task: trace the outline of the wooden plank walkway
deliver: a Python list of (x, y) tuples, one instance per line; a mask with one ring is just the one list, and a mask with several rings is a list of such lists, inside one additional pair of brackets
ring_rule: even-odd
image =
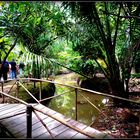
[[(31, 105), (45, 113), (49, 113), (49, 115), (46, 115), (40, 112), (37, 112), (38, 115), (45, 124), (49, 130), (46, 129), (37, 117), (33, 111), (32, 114), (32, 138), (45, 138), (54, 139), (52, 138), (59, 139), (63, 138), (68, 139), (89, 139), (94, 138), (83, 134), (82, 134), (75, 130), (61, 123), (57, 120), (54, 119), (54, 117), (60, 118), (62, 120), (66, 123), (79, 129), (82, 131), (92, 135), (95, 138), (110, 138), (109, 136), (93, 128), (87, 126), (77, 121), (73, 120), (70, 118), (66, 117), (63, 115), (41, 104), (31, 104)], [(16, 138), (26, 138), (27, 132), (26, 115), (26, 105), (16, 103), (18, 104), (0, 104), (0, 124), (1, 124), (6, 128), (8, 129), (10, 133), (12, 133), (15, 137)], [(20, 112), (25, 112), (24, 114), (16, 115), (18, 113), (22, 113)], [(12, 117), (3, 119), (1, 118), (8, 117), (9, 116), (14, 116)], [(50, 116), (51, 114), (53, 117), (52, 119)], [(52, 137), (49, 132), (50, 131), (52, 135)]]

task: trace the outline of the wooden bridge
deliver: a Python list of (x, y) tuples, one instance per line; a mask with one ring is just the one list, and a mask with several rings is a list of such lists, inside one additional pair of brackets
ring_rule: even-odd
[[(30, 104), (32, 105), (26, 107), (26, 105), (22, 104), (0, 104), (0, 122), (2, 125), (2, 127), (4, 127), (9, 130), (8, 131), (9, 133), (12, 137), (21, 138), (63, 138), (67, 139), (78, 138), (82, 138), (86, 139), (93, 138), (108, 138), (108, 136), (94, 129), (76, 121), (66, 117), (61, 114), (50, 109), (40, 104)], [(31, 115), (31, 111), (33, 111), (32, 113)]]
[[(90, 92), (93, 92), (93, 91), (73, 86), (65, 85), (51, 81), (31, 78), (25, 79), (27, 78), (23, 78), (21, 79), (17, 79), (13, 85), (7, 93), (4, 92), (4, 82), (1, 81), (1, 90), (0, 92), (2, 96), (2, 102), (0, 105), (0, 130), (1, 136), (2, 138), (5, 133), (8, 137), (19, 138), (44, 138), (59, 139), (63, 138), (68, 139), (79, 139), (104, 138), (111, 138), (111, 136), (97, 130), (70, 118), (63, 115), (41, 104), (41, 101), (47, 100), (54, 97), (56, 97), (59, 95), (55, 95), (52, 97), (47, 98), (42, 100), (41, 97), (41, 89), (40, 92), (40, 100), (38, 100), (24, 87), (22, 82), (21, 81), (25, 80), (29, 80), (39, 82), (48, 82), (61, 85), (70, 87), (75, 89), (76, 92), (79, 88), (80, 89)], [(37, 103), (28, 103), (18, 98), (19, 85), (23, 87), (27, 92)], [(9, 97), (19, 102), (17, 103), (4, 103), (5, 99), (5, 97)], [(9, 94), (11, 90), (16, 83), (17, 87), (17, 93), (13, 96)], [(94, 104), (89, 101), (89, 103), (95, 107), (96, 109), (100, 111)], [(102, 94), (100, 92), (96, 92), (94, 91), (94, 93), (98, 94)], [(77, 107), (76, 105), (76, 109), (77, 111)], [(84, 98), (87, 100), (89, 99)], [(77, 97), (76, 100), (77, 102)]]

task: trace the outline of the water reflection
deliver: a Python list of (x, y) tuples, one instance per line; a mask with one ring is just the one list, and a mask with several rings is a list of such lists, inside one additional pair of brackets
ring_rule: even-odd
[[(77, 101), (77, 119), (78, 121), (83, 123), (87, 125), (91, 124), (92, 122), (96, 120), (96, 116), (97, 118), (99, 114), (99, 111), (86, 101), (80, 94), (84, 95), (89, 100), (100, 109), (103, 108), (105, 103), (108, 102), (108, 99), (103, 96), (98, 95), (91, 93), (83, 91), (78, 91)], [(58, 112), (59, 112), (64, 115), (73, 119), (75, 119), (76, 117), (76, 105), (75, 101), (76, 97), (75, 91), (73, 91), (65, 94), (56, 98), (52, 99), (49, 105), (49, 107)], [(66, 87), (64, 87), (56, 85), (56, 94), (61, 94), (65, 91), (71, 90), (70, 88)], [(62, 81), (61, 82), (62, 84)]]

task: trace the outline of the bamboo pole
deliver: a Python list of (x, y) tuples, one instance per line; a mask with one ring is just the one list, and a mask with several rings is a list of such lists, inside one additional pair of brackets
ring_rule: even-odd
[(17, 79), (16, 83), (17, 85), (17, 89), (16, 96), (18, 99), (19, 91), (19, 79)]
[(15, 81), (14, 83), (10, 89), (7, 94), (9, 94), (11, 91), (13, 87), (16, 83)]
[(40, 84), (39, 93), (39, 103), (41, 101), (42, 97), (42, 82), (40, 80)]
[(139, 117), (139, 139), (140, 137), (140, 115)]
[[(84, 96), (85, 95), (80, 94), (84, 99), (96, 109), (105, 117), (107, 118), (111, 121), (109, 117), (104, 113), (95, 105)], [(93, 122), (88, 126), (90, 126), (95, 122)]]
[(23, 103), (25, 105), (30, 105), (28, 103), (22, 100), (8, 94), (0, 91), (1, 94), (13, 99), (20, 102), (21, 103)]
[[(2, 92), (4, 92), (4, 86), (3, 88), (4, 84), (4, 81), (1, 82), (2, 88)], [(2, 95), (2, 103), (4, 103), (5, 99), (4, 95)]]
[(88, 100), (88, 104), (89, 103), (101, 113), (102, 113), (104, 117), (107, 117), (107, 115), (103, 113), (100, 109), (89, 100), (84, 96), (81, 94), (80, 94), (87, 102)]
[(75, 91), (73, 90), (70, 91), (67, 91), (61, 94), (53, 96), (43, 99), (38, 102), (40, 102), (53, 98), (55, 98), (59, 96), (61, 96), (69, 92)]
[(27, 92), (37, 103), (41, 103), (28, 91), (24, 86), (24, 85), (19, 82), (19, 86), (20, 84)]
[(36, 83), (37, 82), (33, 81), (34, 85), (34, 88), (36, 88)]
[(32, 113), (33, 109), (31, 105), (27, 105), (27, 111), (26, 109), (27, 114), (26, 118), (27, 116), (27, 136), (25, 137), (30, 138), (32, 138)]
[(47, 126), (43, 121), (42, 119), (41, 121), (41, 119), (35, 110), (33, 110), (33, 111), (37, 117), (43, 125), (48, 131), (51, 137), (54, 138), (51, 132), (48, 128)]
[(81, 90), (89, 92), (95, 94), (104, 96), (118, 99), (130, 102), (137, 104), (140, 104), (140, 102), (139, 102), (129, 99), (124, 98), (117, 96), (104, 93), (103, 93), (96, 91), (84, 88), (81, 88), (76, 86), (72, 86), (60, 83), (51, 81), (49, 80), (40, 79), (32, 78), (20, 78), (23, 79), (27, 79), (32, 80), (45, 82), (52, 83), (64, 86), (72, 88)]
[(0, 81), (1, 85), (1, 90), (3, 93), (3, 81)]
[[(35, 110), (44, 114), (50, 117), (67, 126), (72, 129), (82, 134), (92, 138), (99, 138), (100, 137), (100, 134), (98, 134), (97, 135), (92, 133), (92, 134), (88, 132), (81, 131), (81, 129), (78, 128), (76, 126), (74, 126), (65, 121), (64, 119), (58, 118), (56, 116), (53, 116), (51, 114), (49, 114), (49, 112), (46, 113), (46, 112), (44, 112), (42, 110), (37, 109), (36, 107), (33, 107)], [(104, 133), (101, 133), (101, 135), (103, 134), (103, 135), (106, 135)], [(97, 136), (98, 135), (98, 136)]]
[(77, 122), (77, 90), (76, 88), (75, 91), (75, 95), (76, 93), (75, 97), (76, 95), (75, 100), (75, 109), (76, 115), (75, 113), (76, 117), (76, 118), (75, 118)]
[[(1, 86), (1, 92), (2, 90), (2, 82), (0, 80)], [(0, 97), (2, 97), (2, 94), (0, 94)]]

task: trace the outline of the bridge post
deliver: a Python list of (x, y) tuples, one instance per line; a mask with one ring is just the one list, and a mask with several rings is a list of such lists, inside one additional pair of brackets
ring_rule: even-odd
[[(2, 92), (4, 92), (4, 80), (3, 82), (2, 80), (1, 85)], [(2, 103), (4, 103), (5, 97), (6, 96), (2, 95)]]
[(16, 82), (17, 86), (17, 92), (16, 97), (18, 97), (19, 93), (19, 79), (17, 79), (17, 84)]
[(40, 80), (40, 84), (39, 93), (39, 100), (43, 99), (42, 98), (42, 94), (41, 89), (42, 91), (42, 82)]
[(77, 89), (75, 89), (76, 96), (75, 103), (75, 112), (76, 114), (75, 113), (76, 118), (75, 118), (77, 122)]
[(27, 138), (32, 138), (32, 109), (33, 109), (31, 105), (27, 105), (27, 111), (26, 109), (27, 115)]

